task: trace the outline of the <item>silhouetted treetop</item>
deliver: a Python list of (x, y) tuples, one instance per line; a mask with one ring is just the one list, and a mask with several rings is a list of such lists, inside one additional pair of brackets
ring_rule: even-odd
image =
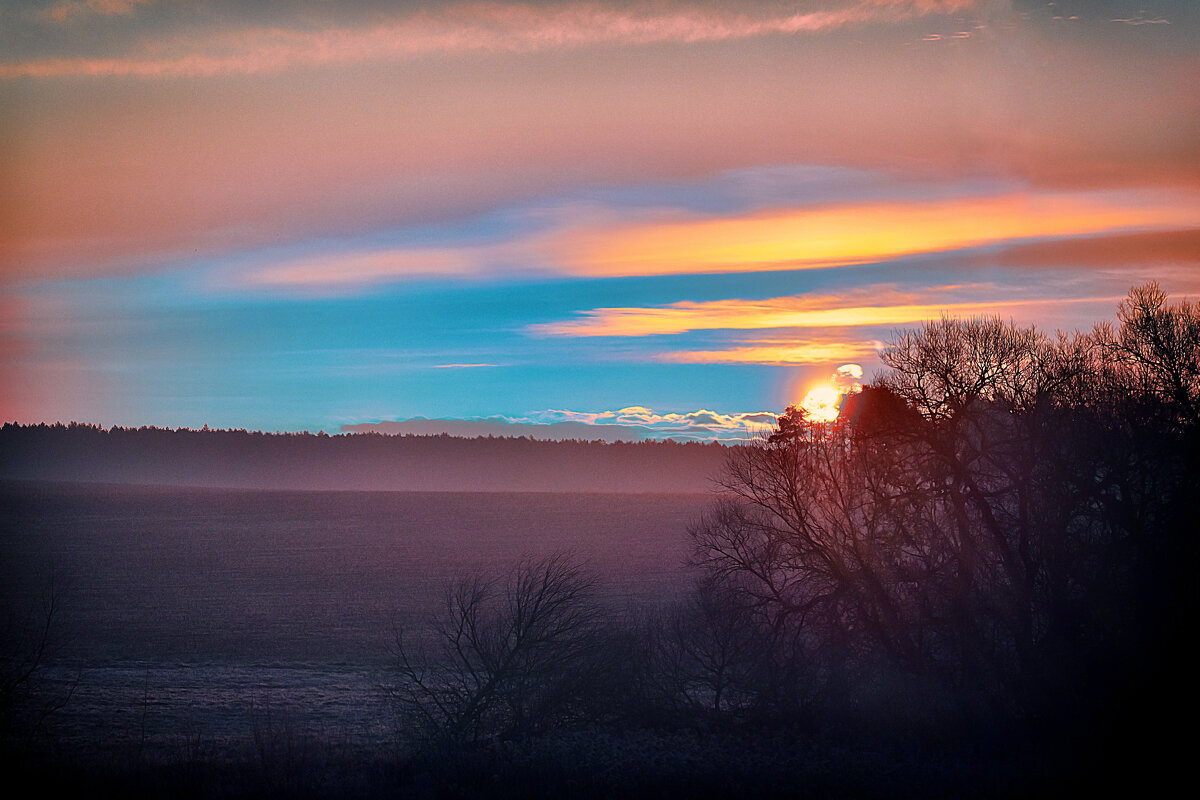
[(1168, 305), (1165, 294), (1155, 282), (1134, 289), (1120, 305), (1117, 314), (1120, 326), (1115, 332), (1109, 324), (1098, 326), (1095, 336), (1104, 355), (1119, 364), (1126, 390), (1148, 394), (1175, 407), (1182, 423), (1192, 426), (1200, 425), (1200, 305), (1185, 300)]

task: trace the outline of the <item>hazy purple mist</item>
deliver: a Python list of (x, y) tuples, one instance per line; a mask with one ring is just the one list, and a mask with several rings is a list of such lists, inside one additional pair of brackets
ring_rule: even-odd
[(287, 715), (315, 737), (347, 737), (376, 746), (387, 741), (391, 713), (380, 688), (388, 679), (396, 626), (417, 627), (438, 608), (451, 579), (468, 573), (502, 571), (524, 556), (569, 550), (604, 577), (608, 599), (617, 609), (670, 601), (688, 585), (686, 527), (708, 500), (708, 495), (252, 491), (0, 482), (0, 597), (13, 608), (36, 608), (52, 582), (61, 606), (50, 677), (56, 681), (84, 675), (73, 701), (54, 721), (58, 732), (81, 746), (134, 741), (144, 723), (156, 747), (168, 747), (181, 732), (194, 731), (212, 743), (235, 747), (249, 739), (256, 714)]

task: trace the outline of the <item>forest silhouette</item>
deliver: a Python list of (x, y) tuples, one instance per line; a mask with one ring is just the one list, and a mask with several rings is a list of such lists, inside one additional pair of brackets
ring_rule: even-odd
[(670, 441), (618, 442), (572, 440), (547, 441), (518, 437), (460, 437), (437, 435), (270, 433), (230, 430), (101, 427), (87, 424), (21, 425), (10, 423), (0, 428), (0, 479), (265, 489), (390, 491), (703, 492), (710, 488), (709, 476), (719, 467), (727, 451), (720, 444)]

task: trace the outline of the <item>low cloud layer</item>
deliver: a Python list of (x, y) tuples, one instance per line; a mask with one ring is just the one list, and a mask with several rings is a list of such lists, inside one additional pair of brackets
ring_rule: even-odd
[(526, 437), (543, 440), (630, 441), (663, 440), (734, 443), (756, 440), (776, 424), (776, 413), (767, 411), (747, 413), (724, 414), (703, 409), (687, 413), (660, 414), (641, 406), (631, 406), (616, 411), (580, 412), (565, 410), (544, 410), (522, 417), (494, 417), (467, 419), (428, 419), (423, 417), (385, 422), (343, 425), (341, 430), (346, 433), (376, 433), (390, 435), (447, 435), (471, 438), (482, 436)]

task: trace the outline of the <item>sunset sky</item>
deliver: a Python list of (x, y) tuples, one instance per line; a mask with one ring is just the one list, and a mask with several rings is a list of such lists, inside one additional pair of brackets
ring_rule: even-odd
[(575, 422), (637, 425), (638, 434), (738, 438), (848, 362), (862, 365), (868, 380), (891, 333), (943, 314), (990, 315), (1068, 332), (1108, 318), (1131, 286), (1156, 279), (1173, 298), (1200, 295), (1200, 2), (933, 0), (410, 2), (171, 2), (167, 0), (20, 0), (0, 5), (0, 421), (341, 431), (342, 426), (425, 417), (516, 423)]

